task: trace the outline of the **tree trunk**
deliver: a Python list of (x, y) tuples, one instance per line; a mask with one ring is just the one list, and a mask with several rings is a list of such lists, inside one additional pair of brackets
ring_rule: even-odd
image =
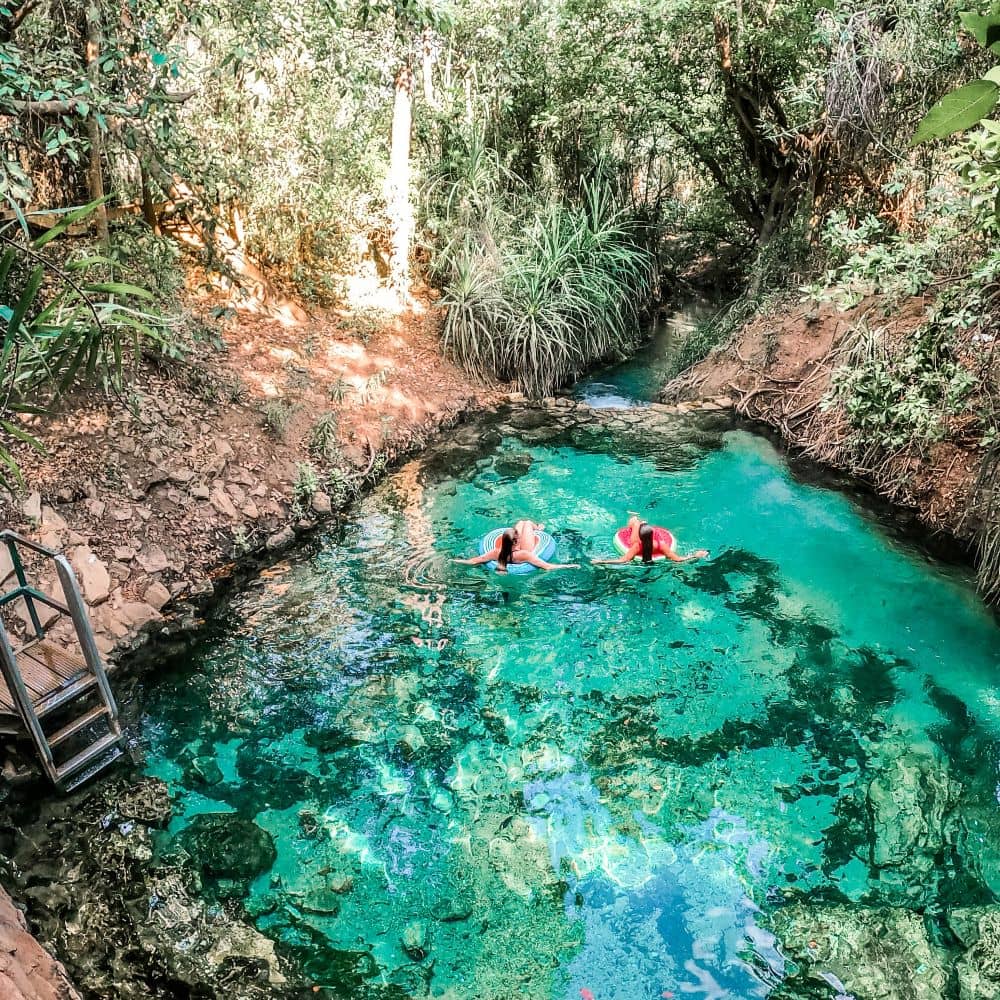
[(390, 263), (390, 280), (394, 288), (404, 297), (409, 291), (409, 257), (414, 218), (410, 197), (410, 147), (412, 112), (413, 74), (409, 65), (403, 64), (396, 75), (391, 139), (390, 158), (386, 189), (387, 205), (391, 234)]
[(433, 66), (435, 61), (436, 49), (433, 33), (430, 28), (425, 28), (422, 34), (422, 77), (424, 98), (429, 108), (436, 108), (437, 106), (433, 83)]
[(96, 211), (96, 220), (99, 240), (105, 248), (110, 244), (107, 209), (104, 199), (105, 195), (102, 166), (102, 139), (100, 127), (96, 115), (96, 106), (99, 83), (101, 36), (102, 30), (99, 0), (86, 0), (85, 19), (86, 34), (85, 41), (85, 66), (91, 89), (91, 110), (88, 116), (86, 127), (90, 148), (87, 175), (90, 201), (100, 201)]

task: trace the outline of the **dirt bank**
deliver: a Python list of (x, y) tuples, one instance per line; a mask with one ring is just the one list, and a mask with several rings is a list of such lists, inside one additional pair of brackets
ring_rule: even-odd
[(833, 372), (844, 361), (844, 352), (859, 324), (879, 325), (889, 342), (902, 340), (924, 321), (928, 302), (919, 297), (909, 299), (886, 316), (886, 304), (873, 298), (844, 313), (831, 304), (819, 306), (794, 305), (753, 319), (725, 345), (665, 387), (660, 397), (669, 402), (700, 399), (726, 393), (733, 396), (738, 413), (776, 428), (787, 443), (813, 459), (862, 479), (892, 502), (911, 508), (930, 531), (947, 533), (975, 549), (979, 543), (983, 520), (969, 514), (977, 508), (977, 489), (984, 459), (981, 430), (960, 417), (950, 423), (946, 439), (924, 448), (904, 447), (892, 451), (860, 446), (841, 407), (821, 405), (829, 394)]
[[(374, 476), (388, 462), (491, 398), (439, 355), (437, 335), (438, 312), (425, 302), (373, 329), (352, 317), (329, 313), (292, 328), (268, 319), (242, 316), (223, 327), (221, 343), (205, 345), (182, 362), (144, 366), (128, 391), (134, 410), (120, 402), (82, 398), (31, 429), (47, 448), (44, 457), (24, 447), (18, 453), (27, 486), (22, 496), (0, 499), (0, 522), (67, 553), (81, 581), (102, 651), (112, 656), (134, 648), (187, 598), (204, 596), (236, 559), (258, 550), (280, 548), (343, 505), (364, 478)], [(44, 573), (42, 590), (53, 591), (55, 574)]]

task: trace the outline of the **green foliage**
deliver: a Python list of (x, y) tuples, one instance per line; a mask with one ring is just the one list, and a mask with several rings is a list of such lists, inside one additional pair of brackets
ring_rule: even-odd
[[(152, 295), (139, 286), (113, 279), (113, 260), (100, 255), (71, 256), (58, 265), (43, 251), (68, 228), (91, 214), (93, 205), (62, 213), (63, 218), (42, 236), (29, 241), (22, 231), (0, 230), (0, 241), (6, 247), (0, 255), (0, 314), (4, 329), (0, 370), (3, 376), (0, 429), (5, 436), (39, 447), (37, 442), (9, 419), (15, 413), (43, 414), (44, 407), (78, 383), (98, 385), (120, 396), (129, 373), (145, 352), (176, 357), (180, 350), (168, 322), (152, 303)], [(9, 448), (0, 447), (0, 485), (7, 489), (21, 480)]]
[(332, 509), (337, 510), (343, 508), (357, 496), (358, 489), (356, 483), (349, 479), (342, 469), (334, 467), (326, 479), (325, 490), (331, 500)]
[(263, 425), (267, 431), (280, 441), (284, 440), (296, 407), (283, 399), (270, 399), (263, 405), (261, 414)]
[(1000, 98), (1000, 86), (992, 80), (980, 79), (967, 84), (948, 94), (935, 104), (921, 121), (912, 139), (913, 144), (944, 137), (972, 127), (992, 112)]
[(388, 375), (387, 370), (383, 369), (376, 372), (367, 378), (363, 386), (358, 393), (358, 401), (363, 405), (367, 405), (373, 402), (378, 398), (379, 390), (385, 385)]
[(339, 375), (331, 384), (329, 390), (329, 394), (331, 401), (338, 403), (342, 403), (347, 397), (351, 390), (351, 386), (349, 382)]
[(854, 341), (848, 361), (834, 372), (831, 391), (824, 404), (827, 409), (840, 403), (860, 443), (892, 450), (913, 446), (923, 447), (946, 438), (949, 433), (949, 419), (961, 412), (978, 381), (956, 358), (952, 333), (946, 325), (932, 319), (899, 345), (891, 343), (883, 329), (873, 329), (861, 323), (854, 333)]
[(967, 238), (970, 219), (967, 201), (949, 189), (929, 192), (927, 206), (915, 222), (914, 231), (904, 232), (895, 229), (883, 219), (872, 214), (856, 219), (843, 210), (833, 210), (825, 221), (821, 235), (828, 266), (820, 280), (802, 287), (803, 299), (817, 302), (832, 301), (842, 310), (853, 308), (868, 295), (884, 296), (887, 309), (902, 298), (919, 294), (950, 268), (960, 269), (968, 252)]
[(335, 459), (340, 449), (338, 434), (338, 419), (336, 413), (328, 412), (321, 415), (313, 426), (310, 433), (309, 446), (310, 453), (317, 459), (329, 463)]
[(461, 245), (449, 244), (441, 253), (438, 268), (448, 276), (442, 302), (448, 309), (443, 332), (444, 349), (478, 376), (518, 382), (530, 395), (545, 395), (598, 360), (625, 354), (638, 337), (638, 309), (649, 287), (650, 262), (607, 184), (597, 181), (583, 186), (579, 203), (556, 202), (540, 207), (537, 217), (520, 220), (494, 211), (476, 220), (482, 228), (478, 233), (470, 229)]
[[(942, 97), (921, 120), (911, 140), (912, 146), (933, 139), (942, 138), (970, 128), (991, 114), (1000, 99), (1000, 66), (995, 66), (979, 79), (964, 85)], [(994, 6), (988, 14), (983, 15), (972, 12), (963, 12), (959, 16), (963, 25), (985, 49), (994, 54), (1000, 53), (1000, 7)]]
[(297, 473), (295, 482), (293, 486), (293, 502), (300, 515), (309, 508), (313, 496), (320, 488), (320, 479), (316, 469), (310, 462), (298, 462), (296, 466)]

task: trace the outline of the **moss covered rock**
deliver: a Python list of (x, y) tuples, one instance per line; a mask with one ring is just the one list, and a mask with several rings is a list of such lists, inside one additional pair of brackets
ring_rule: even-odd
[(847, 992), (865, 1000), (941, 1000), (948, 979), (943, 955), (931, 942), (922, 918), (911, 911), (889, 907), (873, 908), (843, 905), (814, 906), (798, 904), (777, 910), (772, 917), (773, 928), (785, 956), (795, 964), (789, 967), (786, 988), (788, 995), (813, 995), (816, 985), (834, 986), (831, 976), (843, 984)]
[(956, 976), (958, 983), (960, 1000), (997, 1000), (1000, 996), (1000, 907), (960, 908), (951, 912), (948, 917), (949, 925), (966, 950), (956, 965)]

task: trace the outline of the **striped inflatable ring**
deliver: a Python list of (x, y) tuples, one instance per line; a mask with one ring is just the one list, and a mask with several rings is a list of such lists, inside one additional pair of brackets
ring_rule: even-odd
[[(544, 531), (537, 531), (538, 540), (534, 551), (536, 556), (546, 561), (550, 561), (556, 551), (556, 543), (553, 537)], [(479, 554), (485, 554), (493, 550), (497, 540), (503, 533), (505, 529), (499, 528), (489, 532), (480, 539), (479, 546)], [(525, 574), (533, 572), (538, 568), (528, 563), (509, 563), (507, 567), (507, 574)], [(496, 570), (497, 564), (495, 560), (491, 560), (486, 564), (490, 570)]]
[[(654, 525), (654, 539), (662, 543), (672, 552), (675, 547), (676, 541), (670, 530)], [(615, 547), (621, 554), (627, 553), (629, 547), (628, 542), (630, 530), (627, 525), (616, 532), (613, 540)], [(662, 554), (653, 555), (653, 561), (659, 561), (666, 558)], [(637, 555), (634, 559), (641, 560), (641, 555)]]

